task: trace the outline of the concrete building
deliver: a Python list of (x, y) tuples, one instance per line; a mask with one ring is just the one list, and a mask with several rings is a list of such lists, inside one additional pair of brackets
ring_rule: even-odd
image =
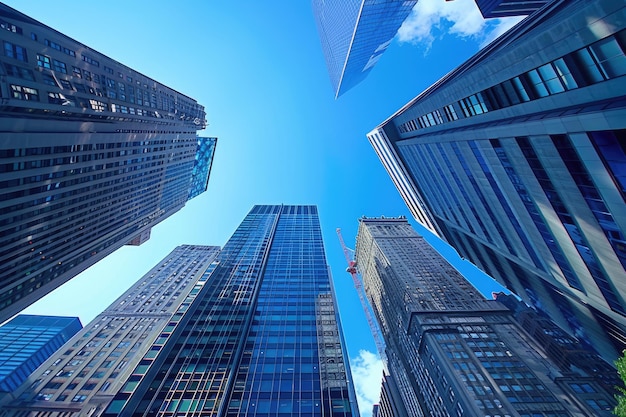
[(357, 267), (363, 278), (364, 287), (379, 323), (386, 343), (389, 376), (385, 379), (380, 411), (381, 416), (401, 415), (416, 416), (562, 416), (610, 416), (615, 403), (613, 397), (593, 375), (559, 365), (551, 360), (542, 346), (519, 326), (510, 310), (496, 301), (486, 299), (410, 226), (405, 218), (361, 218), (359, 227), (355, 256)]
[(390, 44), (398, 30), (418, 0), (385, 0), (381, 1), (373, 0), (313, 0), (312, 5), (324, 56), (336, 99), (361, 81), (366, 77)]
[(155, 354), (151, 349), (153, 345), (167, 329), (172, 320), (176, 320), (190, 304), (206, 280), (205, 270), (210, 269), (220, 247), (183, 245), (177, 248), (138, 281), (67, 343), (31, 375), (25, 383), (0, 398), (0, 416), (56, 416), (99, 416), (143, 357)]
[(626, 100), (626, 4), (609, 0), (556, 0), (534, 13), (423, 92), (367, 135), (385, 166), (398, 168), (388, 171), (417, 220), (447, 240), (459, 252), (536, 308), (543, 311), (568, 333), (592, 345), (611, 363), (626, 346), (626, 181)]
[(52, 355), (66, 342), (82, 328), (80, 321), (77, 317), (69, 317), (26, 315), (19, 315), (0, 327), (0, 392), (9, 393), (17, 389), (37, 367)]
[(0, 321), (5, 320), (125, 244), (140, 244), (149, 237), (151, 227), (181, 209), (190, 198), (205, 190), (209, 169), (194, 172), (194, 165), (210, 167), (216, 138), (196, 138), (196, 132), (206, 126), (204, 108), (193, 99), (172, 89), (5, 5), (0, 4), (0, 145), (0, 233), (2, 240), (0, 251)]

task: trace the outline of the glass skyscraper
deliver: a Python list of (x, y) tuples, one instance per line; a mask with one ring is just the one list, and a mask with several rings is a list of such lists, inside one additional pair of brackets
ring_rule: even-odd
[(403, 22), (411, 11), (417, 0), (313, 0), (312, 5), (323, 52), (334, 92), (336, 98), (363, 80), (378, 61), (389, 45)]
[(0, 393), (12, 393), (23, 383), (34, 370), (52, 355), (67, 341), (83, 327), (77, 317), (69, 317), (26, 315), (19, 315), (0, 327)]
[(512, 16), (519, 16), (528, 15), (536, 11), (551, 1), (549, 0), (475, 0), (478, 7), (482, 15), (486, 18), (498, 18)]
[[(68, 336), (55, 346), (55, 350), (67, 341), (65, 345), (54, 354), (33, 373), (23, 385), (16, 385), (4, 395), (0, 395), (0, 417), (24, 416), (36, 417), (44, 413), (47, 417), (100, 416), (122, 384), (142, 358), (154, 354), (151, 348), (169, 323), (188, 306), (203, 283), (201, 279), (219, 252), (219, 247), (184, 245), (175, 249), (70, 340)], [(31, 345), (41, 344), (42, 337), (38, 336)], [(34, 366), (26, 372), (26, 377), (38, 367)], [(5, 341), (4, 335), (0, 343)]]
[(175, 315), (120, 389), (104, 415), (109, 416), (172, 416), (184, 414), (190, 416), (321, 416), (350, 417), (358, 414), (333, 291), (325, 256), (317, 209), (313, 206), (254, 206), (203, 277), (204, 283), (196, 293), (193, 302)]
[(379, 416), (518, 416), (522, 417), (611, 416), (614, 399), (594, 373), (579, 368), (574, 364), (551, 362), (543, 346), (522, 330), (508, 308), (493, 300), (487, 300), (453, 267), (410, 226), (405, 218), (361, 218), (359, 227), (355, 256), (357, 267), (363, 278), (364, 288), (375, 313), (385, 340), (389, 375), (385, 377)]
[(447, 240), (460, 253), (539, 310), (543, 311), (568, 333), (592, 345), (611, 363), (626, 346), (626, 155), (626, 4), (609, 0), (555, 0), (533, 14), (430, 87), (367, 135), (417, 220)]
[(0, 250), (0, 321), (5, 320), (125, 244), (140, 244), (149, 238), (151, 227), (182, 208), (186, 202), (206, 189), (216, 138), (197, 138), (196, 132), (206, 126), (204, 108), (194, 100), (5, 5), (0, 4), (0, 96), (0, 233), (2, 244)]

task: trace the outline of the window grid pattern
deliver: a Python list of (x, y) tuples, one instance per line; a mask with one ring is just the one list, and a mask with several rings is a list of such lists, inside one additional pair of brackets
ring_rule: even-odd
[(567, 135), (552, 135), (551, 139), (578, 188), (608, 240), (616, 255), (623, 267), (626, 268), (626, 237), (615, 221), (614, 217), (607, 207), (604, 200), (592, 180), (590, 175), (573, 146), (570, 139)]
[(505, 197), (500, 187), (494, 177), (489, 166), (478, 148), (476, 141), (467, 141), (482, 170), (497, 198), (521, 241), (534, 264), (538, 268), (545, 271), (545, 270), (526, 234), (523, 230), (517, 218)]
[(504, 231), (499, 221), (492, 210), (476, 180), (473, 173), (459, 147), (458, 144), (453, 142), (451, 146), (467, 177), (482, 205), (495, 227), (498, 234), (501, 238), (510, 253), (517, 256), (517, 252), (514, 248), (507, 235)]
[[(550, 62), (477, 93), (473, 94), (443, 108), (447, 123), (456, 120), (454, 106), (458, 105), (464, 117), (471, 117), (559, 93), (583, 87), (621, 76), (626, 75), (626, 29), (615, 34)], [(405, 133), (429, 127), (440, 123), (425, 124), (420, 120), (435, 112), (431, 112), (398, 125), (398, 133)]]
[(585, 237), (559, 195), (537, 155), (529, 139), (525, 137), (516, 138), (517, 142), (539, 183), (577, 250), (588, 270), (605, 299), (611, 309), (621, 314), (626, 314), (626, 313), (608, 278), (598, 262)]
[(495, 139), (490, 141), (508, 177), (518, 194), (521, 200), (543, 240), (563, 274), (566, 280), (571, 287), (584, 292), (584, 289), (578, 278), (574, 273), (568, 261), (553, 235), (532, 199), (524, 183), (515, 170), (499, 140)]
[[(11, 304), (110, 246), (123, 244), (142, 227), (149, 225), (168, 212), (187, 202), (191, 174), (198, 141), (193, 135), (185, 139), (160, 134), (157, 140), (57, 146), (0, 150), (0, 184), (5, 191), (0, 200), (4, 214), (0, 215), (0, 229), (4, 236), (4, 245), (0, 251), (0, 276), (4, 290), (0, 295), (0, 308)], [(95, 238), (112, 233), (114, 235), (102, 242)], [(137, 227), (123, 227), (133, 223)]]

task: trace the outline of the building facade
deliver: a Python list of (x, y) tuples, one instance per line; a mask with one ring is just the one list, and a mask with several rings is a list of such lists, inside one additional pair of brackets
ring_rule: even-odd
[(341, 334), (339, 319), (325, 255), (317, 210), (316, 206), (254, 206), (218, 256), (214, 270), (205, 272), (206, 282), (188, 309), (169, 325), (149, 350), (153, 354), (144, 356), (119, 391), (104, 416), (171, 416), (183, 414), (190, 416), (237, 416), (242, 415), (271, 416), (357, 416), (358, 412)]
[(0, 321), (8, 318), (101, 259), (127, 243), (139, 244), (148, 238), (151, 227), (182, 208), (188, 199), (202, 192), (206, 185), (215, 143), (215, 138), (199, 139), (195, 133), (206, 126), (204, 109), (194, 100), (6, 6), (0, 4), (0, 156), (0, 234), (2, 241), (0, 252)]
[[(403, 169), (389, 172), (397, 187), (412, 187), (419, 198), (409, 199), (403, 194), (409, 206), (419, 206), (437, 225), (435, 230), (462, 254), (530, 304), (543, 311), (569, 333), (591, 344), (611, 363), (626, 346), (626, 202), (626, 146), (626, 54), (626, 5), (609, 0), (583, 1), (556, 1), (536, 12), (430, 87), (367, 135), (385, 165), (396, 164)], [(400, 184), (404, 172), (410, 177)], [(433, 227), (415, 215), (426, 227)]]
[(334, 92), (336, 98), (362, 81), (366, 77), (390, 44), (396, 33), (418, 0), (403, 1), (399, 0), (313, 0), (312, 5), (324, 56)]
[(143, 357), (152, 355), (150, 349), (171, 322), (187, 308), (204, 282), (202, 278), (219, 252), (219, 247), (183, 245), (173, 251), (76, 335), (29, 377), (25, 384), (0, 397), (0, 416), (26, 416), (35, 417), (44, 415), (49, 417), (90, 416), (100, 415), (131, 372)]
[[(385, 381), (386, 388), (380, 411), (383, 416), (395, 415), (384, 410), (400, 410), (400, 415), (419, 416), (475, 416), (512, 415), (524, 417), (541, 416), (610, 416), (614, 401), (612, 395), (604, 390), (601, 383), (583, 371), (560, 367), (549, 359), (542, 346), (521, 328), (506, 307), (494, 300), (487, 300), (455, 269), (410, 226), (405, 218), (362, 218), (360, 222), (355, 255), (357, 266), (362, 275), (365, 289), (379, 321), (387, 346), (389, 378), (394, 382)], [(391, 407), (394, 397), (399, 397), (402, 406)]]
[(69, 317), (26, 315), (19, 315), (0, 327), (0, 393), (10, 393), (17, 389), (37, 367), (52, 355), (66, 342), (82, 328), (80, 321), (77, 317)]
[(521, 16), (528, 15), (538, 10), (552, 0), (475, 0), (478, 7), (484, 18), (497, 18), (513, 16)]

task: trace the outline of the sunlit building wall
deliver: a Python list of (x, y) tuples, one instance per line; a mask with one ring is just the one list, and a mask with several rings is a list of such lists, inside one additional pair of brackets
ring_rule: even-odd
[[(368, 135), (371, 142), (384, 143), (393, 150), (399, 170), (389, 171), (397, 185), (403, 171), (410, 177), (403, 182), (414, 186), (425, 210), (443, 236), (457, 251), (535, 307), (547, 313), (562, 328), (595, 348), (611, 363), (626, 346), (626, 184), (626, 100), (626, 29), (626, 5), (611, 0), (583, 1), (556, 1), (537, 11), (411, 101)], [(403, 195), (409, 206), (416, 204)], [(418, 215), (416, 219), (429, 227)]]
[(144, 355), (149, 357), (155, 353), (151, 348), (174, 319), (187, 309), (204, 282), (202, 278), (219, 251), (219, 247), (183, 245), (173, 251), (70, 340), (55, 354), (33, 373), (24, 384), (0, 398), (0, 416), (38, 417), (43, 413), (49, 417), (97, 416), (101, 414)]
[(364, 288), (378, 320), (386, 345), (388, 376), (384, 382), (380, 410), (385, 416), (395, 409), (399, 415), (420, 416), (446, 415), (453, 416), (517, 415), (525, 417), (540, 415), (563, 416), (610, 416), (614, 403), (613, 397), (594, 376), (574, 367), (560, 366), (550, 361), (543, 347), (518, 325), (510, 310), (494, 300), (485, 300), (477, 290), (410, 226), (405, 218), (361, 218), (359, 226), (355, 256), (357, 267), (363, 278)]
[(181, 209), (189, 199), (205, 190), (215, 144), (213, 139), (197, 139), (196, 132), (206, 126), (204, 108), (194, 100), (5, 5), (0, 5), (0, 143), (0, 321), (8, 318), (125, 244), (139, 244), (148, 239), (151, 227)]

